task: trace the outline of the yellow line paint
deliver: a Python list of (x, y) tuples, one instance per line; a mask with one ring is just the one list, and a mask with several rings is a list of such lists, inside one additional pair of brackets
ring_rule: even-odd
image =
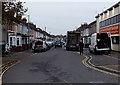
[(113, 73), (99, 69), (92, 66), (87, 63), (87, 60), (90, 58), (87, 56), (83, 55), (85, 58), (82, 62), (85, 66), (97, 71), (105, 73), (111, 75), (118, 77), (120, 77), (120, 75), (118, 74)]
[[(2, 85), (2, 77), (6, 71), (15, 65), (21, 62), (19, 61), (17, 61), (17, 62), (8, 67), (6, 68), (8, 69), (6, 69), (1, 73), (0, 78), (0, 85)], [(34, 53), (29, 56), (37, 55), (36, 54), (38, 53)]]
[(13, 64), (10, 66), (9, 66), (1, 73), (0, 78), (0, 85), (2, 85), (2, 77), (6, 71), (18, 63), (20, 63), (20, 61), (17, 61), (17, 62)]

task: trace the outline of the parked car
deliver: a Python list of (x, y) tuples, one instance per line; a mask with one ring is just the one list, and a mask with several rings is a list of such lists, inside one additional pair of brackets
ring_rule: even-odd
[(47, 45), (48, 43), (49, 49), (54, 46), (52, 45), (54, 44), (53, 41), (46, 41)]
[(43, 46), (42, 51), (47, 51), (48, 49), (48, 45), (44, 40), (43, 42)]
[(62, 49), (62, 42), (60, 41), (56, 41), (55, 44), (55, 49), (57, 47), (61, 47)]
[(43, 41), (39, 40), (35, 41), (34, 41), (32, 45), (32, 49), (34, 52), (41, 51), (42, 51), (43, 47)]
[(35, 40), (32, 45), (32, 49), (34, 52), (41, 51), (47, 51), (48, 50), (48, 46), (46, 42), (41, 40)]

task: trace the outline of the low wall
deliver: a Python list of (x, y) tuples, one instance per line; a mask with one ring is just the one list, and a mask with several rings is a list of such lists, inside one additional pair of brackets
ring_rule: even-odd
[(23, 46), (13, 47), (15, 48), (10, 48), (11, 51), (16, 52), (23, 51), (29, 49), (31, 47), (28, 45), (21, 45)]

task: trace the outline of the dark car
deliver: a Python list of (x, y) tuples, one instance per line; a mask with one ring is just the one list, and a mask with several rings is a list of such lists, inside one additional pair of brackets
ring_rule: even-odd
[(61, 47), (62, 49), (62, 42), (60, 41), (56, 41), (55, 44), (55, 49), (57, 47)]

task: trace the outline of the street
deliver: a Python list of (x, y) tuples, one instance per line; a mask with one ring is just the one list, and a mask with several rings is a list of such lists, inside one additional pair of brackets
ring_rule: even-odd
[(94, 70), (83, 65), (82, 61), (83, 61), (85, 57), (78, 54), (77, 52), (73, 51), (67, 51), (63, 48), (54, 48), (54, 47), (52, 48), (46, 52), (35, 53), (34, 55), (27, 57), (19, 63), (12, 67), (4, 73), (3, 77), (2, 78), (3, 83), (118, 83), (118, 77), (117, 77), (107, 74), (97, 71)]

